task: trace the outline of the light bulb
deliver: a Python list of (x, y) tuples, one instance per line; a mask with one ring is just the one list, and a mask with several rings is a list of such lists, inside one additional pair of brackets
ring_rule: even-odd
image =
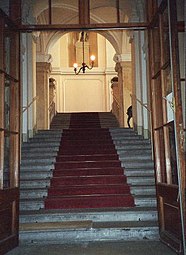
[(75, 63), (74, 62), (73, 67), (77, 69), (78, 65), (79, 64)]
[(95, 60), (95, 56), (93, 55), (92, 54), (90, 58), (92, 62), (93, 61)]

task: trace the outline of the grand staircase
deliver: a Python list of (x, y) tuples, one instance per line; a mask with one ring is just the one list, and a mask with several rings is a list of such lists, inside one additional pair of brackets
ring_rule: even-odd
[[(57, 114), (52, 121), (50, 130), (39, 131), (28, 143), (23, 144), (22, 151), (20, 205), (20, 242), (29, 244), (36, 243), (59, 243), (119, 240), (153, 240), (158, 239), (157, 214), (156, 207), (155, 188), (153, 172), (153, 163), (151, 157), (151, 146), (149, 140), (145, 140), (130, 129), (119, 128), (116, 120), (111, 113), (83, 113), (85, 114)], [(80, 121), (83, 115), (84, 119)]]

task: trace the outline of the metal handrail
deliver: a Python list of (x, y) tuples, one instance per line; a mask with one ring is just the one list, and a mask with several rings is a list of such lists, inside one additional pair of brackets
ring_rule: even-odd
[(152, 112), (151, 111), (147, 106), (147, 104), (145, 104), (140, 100), (135, 96), (137, 95), (134, 95), (130, 94), (130, 95), (133, 99), (134, 97), (136, 101), (140, 103), (143, 107), (147, 109), (148, 112)]
[(32, 100), (28, 105), (23, 107), (24, 108), (22, 112), (23, 113), (27, 110), (28, 110), (29, 107), (37, 100), (38, 100), (38, 96), (35, 96)]

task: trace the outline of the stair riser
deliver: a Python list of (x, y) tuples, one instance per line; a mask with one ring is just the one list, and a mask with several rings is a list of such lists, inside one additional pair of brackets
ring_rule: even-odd
[[(125, 145), (127, 146), (123, 146), (119, 148), (118, 149), (116, 145), (117, 153), (117, 154), (122, 156), (123, 155), (131, 155), (132, 153), (134, 156), (136, 152), (136, 156), (137, 155), (144, 155), (146, 150), (150, 151), (151, 150), (150, 146), (138, 146), (128, 145), (129, 146)], [(136, 151), (137, 149), (138, 151), (138, 152), (137, 154)], [(145, 147), (145, 149), (143, 148)]]
[[(29, 199), (24, 203), (25, 202), (21, 201), (20, 206), (20, 210), (22, 211), (39, 210), (43, 208), (44, 208), (44, 200), (43, 197), (41, 201), (35, 201), (32, 199), (29, 200)], [(146, 207), (150, 208), (154, 208), (158, 205), (157, 204), (155, 199), (151, 200), (147, 199), (139, 199), (135, 197), (134, 198), (135, 205), (139, 208), (137, 209)], [(116, 204), (111, 206), (111, 208), (114, 207), (126, 207), (120, 203), (116, 205)], [(64, 207), (60, 209), (73, 209), (75, 207), (70, 207), (70, 204), (68, 203), (65, 208)], [(77, 207), (78, 209), (77, 205), (74, 204), (76, 209)], [(94, 208), (100, 208), (98, 207), (91, 207)], [(80, 203), (79, 206), (81, 203), (81, 201), (78, 202)], [(104, 206), (107, 207), (109, 208), (109, 206)], [(102, 207), (101, 205), (100, 209)], [(80, 207), (83, 208), (85, 207)], [(94, 206), (93, 204), (92, 206)], [(54, 207), (53, 209), (55, 209)]]
[(37, 165), (35, 164), (41, 165), (39, 164), (43, 165), (42, 164), (46, 165), (47, 164), (52, 164), (50, 163), (55, 161), (55, 157), (51, 157), (49, 158), (44, 158), (36, 159), (38, 158), (28, 159), (30, 158), (22, 159), (21, 161), (21, 165), (24, 166), (30, 164)]
[(115, 148), (107, 148), (109, 147), (104, 148), (100, 149), (102, 148), (94, 148), (96, 149), (88, 148), (82, 148), (80, 145), (78, 148), (74, 148), (64, 149), (63, 148), (59, 149), (58, 155), (84, 155), (97, 154), (101, 153), (102, 154), (111, 154), (115, 153)]
[(127, 169), (129, 168), (133, 168), (140, 169), (138, 168), (144, 169), (149, 168), (150, 170), (153, 169), (154, 165), (152, 161), (135, 162), (125, 162), (121, 161), (121, 165), (122, 167)]
[[(155, 187), (149, 187), (143, 186), (145, 187), (139, 186), (140, 187), (135, 186), (131, 186), (130, 189), (131, 193), (134, 195), (154, 195), (156, 194)], [(21, 198), (39, 198), (46, 197), (48, 193), (47, 190), (47, 189), (40, 191), (37, 190), (31, 191), (28, 189), (28, 191), (21, 191)], [(66, 195), (71, 193), (70, 192), (73, 190), (73, 186), (72, 185), (69, 189), (67, 188), (61, 188), (60, 190), (65, 193), (62, 194)], [(110, 187), (107, 186), (106, 188), (110, 191)], [(91, 188), (94, 189), (94, 188), (95, 187)], [(80, 191), (80, 188), (79, 189)]]
[(39, 146), (37, 147), (23, 147), (22, 149), (22, 153), (24, 154), (28, 153), (26, 154), (30, 153), (28, 154), (35, 153), (42, 153), (40, 154), (44, 153), (44, 154), (49, 152), (54, 153), (58, 152), (59, 148), (59, 146), (54, 146), (50, 147), (52, 146), (44, 147)]
[(123, 170), (122, 168), (117, 168), (113, 170), (112, 168), (110, 169), (105, 169), (99, 168), (97, 169), (85, 169), (65, 170), (55, 170), (53, 171), (53, 175), (54, 177), (65, 176), (83, 176), (100, 175), (122, 175), (124, 171)]
[(99, 212), (90, 212), (82, 213), (84, 212), (78, 213), (79, 212), (74, 213), (70, 212), (66, 213), (49, 213), (29, 215), (20, 215), (20, 223), (39, 222), (56, 222), (75, 221), (90, 220), (94, 222), (115, 222), (123, 221), (121, 222), (132, 221), (136, 222), (143, 221), (157, 221), (157, 212), (154, 210), (144, 210), (146, 209), (145, 207), (143, 211), (136, 210), (134, 211), (115, 211), (107, 212), (109, 211)]
[(39, 201), (39, 202), (31, 200), (27, 200), (25, 203), (21, 201), (20, 204), (20, 211), (34, 211), (32, 210), (36, 211), (35, 210), (37, 211), (41, 209), (44, 209), (44, 199), (43, 201)]
[(138, 154), (136, 155), (131, 152), (131, 155), (130, 152), (128, 152), (128, 155), (125, 155), (119, 154), (119, 159), (125, 161), (141, 161), (139, 160), (144, 161), (144, 160), (147, 161), (151, 161), (152, 163), (152, 156), (151, 154), (147, 154), (143, 155), (145, 154), (142, 155)]
[(48, 209), (64, 209), (83, 208), (94, 208), (113, 207), (134, 206), (134, 202), (131, 196), (124, 195), (104, 196), (98, 196), (94, 195), (96, 196), (90, 198), (90, 196), (86, 197), (81, 197), (79, 198), (77, 197), (73, 199), (72, 197), (68, 198), (47, 198), (45, 201), (45, 208)]
[(94, 161), (111, 160), (118, 160), (118, 156), (115, 152), (115, 154), (101, 155), (94, 155), (96, 156), (90, 155), (80, 155), (73, 156), (71, 155), (65, 156), (61, 155), (63, 156), (58, 155), (56, 159), (56, 162), (71, 161)]
[(148, 195), (155, 196), (156, 194), (155, 188), (143, 188), (139, 187), (139, 188), (132, 186), (130, 188), (132, 194), (135, 195)]
[(50, 148), (56, 147), (58, 146), (59, 148), (60, 142), (46, 142), (42, 141), (44, 142), (40, 143), (37, 142), (24, 144), (22, 148), (24, 149), (25, 148), (41, 148), (52, 147)]
[(116, 135), (111, 135), (113, 141), (114, 141), (118, 143), (124, 141), (135, 141), (139, 142), (141, 141), (150, 142), (147, 140), (143, 140), (142, 137), (135, 135), (118, 135), (120, 136)]
[(126, 182), (126, 177), (124, 176), (99, 176), (97, 177), (70, 177), (68, 178), (64, 177), (60, 177), (52, 178), (51, 181), (51, 186), (71, 185), (81, 185), (98, 184), (122, 184)]
[(40, 171), (49, 170), (49, 171), (54, 168), (54, 164), (39, 165), (35, 164), (37, 165), (32, 165), (32, 164), (30, 165), (21, 165), (21, 171), (37, 170), (42, 170)]
[(130, 168), (125, 169), (124, 167), (124, 171), (125, 175), (130, 176), (136, 177), (140, 176), (138, 177), (142, 176), (141, 177), (143, 176), (152, 177), (154, 178), (154, 169), (150, 168), (143, 169), (139, 168), (140, 169)]
[(147, 199), (144, 198), (140, 199), (136, 197), (134, 197), (135, 203), (136, 206), (143, 207), (147, 206), (150, 207), (156, 207), (157, 205), (156, 199), (155, 198)]
[[(23, 199), (33, 199), (46, 197), (48, 194), (48, 190), (46, 189), (45, 191), (39, 192), (37, 191), (33, 192), (27, 191), (29, 192), (21, 192), (20, 198)], [(131, 186), (130, 189), (131, 194), (135, 196), (136, 195), (140, 195), (147, 196), (145, 195), (155, 196), (156, 194), (155, 188), (153, 189), (149, 188), (143, 189), (139, 188), (139, 189), (135, 187)], [(69, 191), (69, 192), (64, 189), (65, 191), (64, 192), (62, 188), (62, 190), (64, 195), (79, 195), (84, 194), (80, 192), (82, 191), (75, 192), (75, 190), (73, 194), (73, 190), (72, 187)], [(100, 189), (98, 192), (95, 190), (91, 191), (89, 194), (97, 194), (95, 193), (104, 194), (113, 194), (113, 191), (109, 189), (108, 193), (106, 190), (101, 191)], [(120, 192), (116, 190), (115, 189), (116, 194), (121, 194), (125, 192), (125, 190), (124, 190)], [(50, 194), (52, 195), (53, 194), (49, 192), (49, 194)], [(87, 193), (88, 195), (88, 191)], [(87, 192), (87, 189), (86, 190)]]
[(106, 137), (111, 137), (110, 133), (108, 129), (99, 129), (101, 128), (95, 129), (86, 129), (86, 130), (82, 128), (83, 129), (69, 129), (63, 130), (63, 134), (62, 137), (66, 137), (64, 136), (71, 137), (83, 138), (86, 137), (88, 138), (93, 137), (97, 138)]
[(80, 243), (98, 241), (143, 241), (146, 239), (159, 241), (159, 232), (157, 227), (153, 227), (143, 228), (137, 228), (131, 229), (133, 228), (121, 229), (91, 229), (77, 230), (73, 229), (68, 231), (67, 230), (53, 231), (48, 232), (44, 231), (36, 232), (24, 232), (20, 231), (19, 239), (20, 241), (20, 245), (46, 244), (63, 244)]
[(127, 179), (129, 184), (134, 185), (146, 185), (144, 184), (151, 185), (155, 185), (155, 181), (154, 178), (142, 177), (137, 177), (139, 178), (133, 177), (128, 177)]
[(67, 132), (69, 133), (63, 132), (63, 134), (61, 140), (68, 140), (73, 141), (77, 139), (78, 140), (84, 141), (85, 140), (90, 140), (92, 141), (101, 139), (102, 140), (106, 139), (107, 140), (112, 140), (112, 138), (110, 134), (109, 135), (108, 131), (103, 132), (99, 132), (93, 131), (95, 132)]
[(74, 186), (76, 187), (58, 188), (60, 189), (54, 188), (56, 189), (51, 188), (48, 190), (48, 194), (51, 198), (53, 196), (70, 195), (82, 195), (101, 194), (129, 194), (130, 190), (129, 186), (119, 186), (119, 185), (115, 187), (105, 187), (107, 186), (102, 187), (94, 185), (92, 186), (80, 187)]
[(34, 199), (46, 197), (48, 193), (48, 191), (46, 188), (44, 191), (44, 189), (41, 191), (36, 190), (34, 191), (30, 191), (28, 188), (27, 191), (21, 191), (20, 194), (20, 198), (23, 199)]
[(101, 161), (93, 162), (75, 162), (71, 161), (73, 162), (56, 162), (55, 165), (55, 169), (69, 169), (86, 168), (91, 168), (98, 167), (96, 168), (107, 167), (120, 167), (121, 165), (120, 161), (111, 161), (99, 162)]
[(45, 137), (47, 136), (39, 137), (35, 136), (37, 137), (35, 137), (31, 139), (29, 139), (28, 143), (37, 143), (41, 142), (48, 143), (58, 142), (61, 141), (61, 136)]
[(29, 153), (22, 153), (22, 161), (30, 160), (34, 160), (34, 159), (38, 160), (43, 159), (41, 160), (45, 159), (49, 159), (49, 158), (53, 160), (51, 161), (55, 161), (57, 154), (56, 150), (55, 152), (49, 153), (44, 153), (44, 152), (40, 154), (38, 152), (34, 152), (27, 154)]
[(20, 188), (42, 188), (49, 187), (50, 183), (50, 182), (49, 178), (48, 180), (42, 179), (44, 180), (40, 179), (42, 180), (37, 179), (39, 180), (31, 180), (29, 181), (25, 180), (21, 180), (20, 184)]
[(22, 174), (21, 172), (21, 179), (27, 180), (42, 179), (51, 178), (52, 176), (52, 172), (48, 172), (44, 173), (43, 172), (41, 173), (33, 172), (35, 173), (31, 172), (33, 173), (27, 173), (23, 172)]
[(94, 147), (102, 145), (113, 146), (112, 140), (108, 139), (107, 140), (105, 139), (99, 139), (93, 140), (87, 139), (85, 140), (76, 139), (72, 140), (62, 140), (60, 144), (60, 146), (66, 146), (64, 147), (71, 146), (86, 146), (87, 148), (87, 144), (91, 144), (91, 148), (93, 145)]

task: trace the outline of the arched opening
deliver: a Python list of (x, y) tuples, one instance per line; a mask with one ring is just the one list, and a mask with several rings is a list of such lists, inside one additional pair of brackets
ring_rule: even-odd
[(73, 69), (73, 63), (77, 62), (81, 63), (82, 49), (77, 47), (79, 32), (71, 32), (63, 35), (54, 43), (50, 39), (50, 46), (48, 48), (48, 52), (52, 57), (52, 70), (50, 76), (56, 80), (56, 95), (55, 100), (57, 112), (104, 112), (111, 111), (112, 98), (111, 91), (111, 78), (116, 75), (115, 68), (115, 63), (113, 59), (115, 51), (110, 42), (103, 36), (94, 32), (88, 32), (88, 38), (86, 53), (87, 62), (92, 52), (96, 57), (94, 68), (91, 70), (86, 70), (85, 74), (80, 73), (79, 75), (75, 75)]

